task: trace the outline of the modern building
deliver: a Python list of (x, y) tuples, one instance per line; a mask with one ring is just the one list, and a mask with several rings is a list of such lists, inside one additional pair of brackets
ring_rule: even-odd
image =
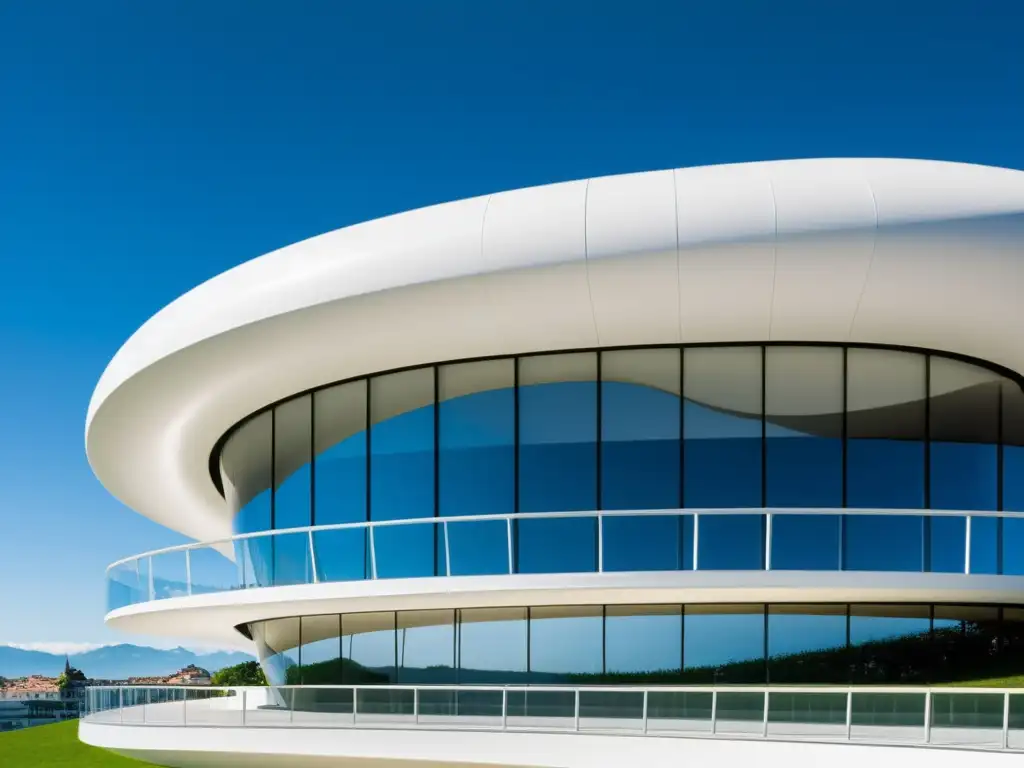
[(965, 747), (982, 763), (1024, 747), (1024, 693), (968, 685), (1024, 675), (1024, 172), (943, 162), (872, 159), (825, 159), (726, 165), (590, 179), (501, 193), (415, 210), (328, 233), (255, 259), (210, 280), (161, 310), (128, 340), (103, 373), (89, 408), (85, 440), (93, 471), (118, 500), (198, 543), (128, 558), (109, 567), (110, 625), (120, 630), (254, 643), (271, 688), (192, 691), (152, 688), (95, 690), (82, 739), (168, 765), (436, 764), (554, 766), (783, 759), (799, 766), (872, 760), (961, 765)]

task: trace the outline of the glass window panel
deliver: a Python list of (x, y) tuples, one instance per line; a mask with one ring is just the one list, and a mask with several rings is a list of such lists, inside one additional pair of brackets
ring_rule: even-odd
[(917, 516), (881, 513), (877, 514), (846, 515), (844, 537), (844, 571), (877, 571), (920, 572), (924, 570), (925, 527), (923, 516)]
[(445, 516), (511, 513), (515, 511), (515, 418), (514, 359), (503, 359), (439, 367), (439, 515)]
[[(371, 496), (371, 520), (396, 520), (434, 516), (434, 372), (432, 368), (423, 368), (373, 378), (370, 382), (371, 430), (370, 438)], [(388, 573), (389, 577), (434, 575), (437, 571), (440, 537), (433, 525), (410, 525), (377, 529), (374, 535), (378, 574)]]
[(528, 654), (528, 625), (526, 608), (482, 608), (459, 610), (458, 641), (458, 679), (460, 684), (526, 684), (528, 680), (527, 658)]
[(597, 682), (603, 673), (603, 626), (601, 606), (571, 606), (567, 607), (539, 607), (531, 609), (529, 616), (530, 646), (530, 679), (533, 684), (577, 682), (584, 685), (589, 681)]
[(604, 548), (603, 567), (605, 571), (659, 571), (692, 569), (693, 541), (693, 515), (652, 516), (629, 516), (619, 517), (611, 515), (603, 518), (603, 544)]
[(933, 515), (927, 521), (930, 548), (929, 552), (930, 572), (965, 573), (966, 542), (966, 518), (957, 516)]
[(924, 506), (924, 450), (926, 399), (926, 359), (923, 355), (890, 350), (849, 348), (847, 352), (847, 506), (864, 508), (920, 508)]
[(765, 682), (765, 605), (686, 605), (684, 619), (684, 679), (687, 684), (760, 684)]
[(184, 550), (175, 550), (155, 555), (149, 558), (153, 588), (153, 599), (160, 599), (185, 596), (188, 594), (188, 588), (186, 568), (186, 556)]
[(313, 544), (315, 549), (318, 580), (322, 582), (335, 581), (347, 581), (367, 579), (371, 578), (368, 535), (365, 528), (339, 529), (313, 532)]
[(970, 510), (974, 509), (993, 510), (997, 506), (999, 410), (1000, 378), (991, 371), (959, 361), (930, 356), (930, 449), (931, 507), (937, 508)]
[(698, 515), (697, 524), (698, 570), (758, 570), (764, 568), (765, 546), (765, 515), (731, 514), (709, 514)]
[(762, 351), (760, 347), (724, 347), (720, 348), (692, 348), (684, 350), (684, 479), (683, 500), (686, 507), (762, 507)]
[[(595, 353), (575, 353), (566, 355), (547, 355), (526, 357), (519, 360), (519, 430), (520, 512), (591, 510), (597, 509), (597, 358)], [(596, 570), (596, 519), (562, 519), (537, 521), (524, 520), (515, 525), (517, 570), (521, 572), (572, 572)]]
[(603, 352), (601, 358), (601, 455), (602, 507), (606, 509), (673, 509), (680, 506), (680, 353), (677, 348)]
[(342, 664), (344, 681), (346, 685), (397, 684), (397, 648), (394, 612), (378, 612), (380, 613), (347, 614), (342, 617)]
[(366, 499), (367, 485), (366, 380), (360, 380), (317, 391), (314, 396), (314, 448), (316, 453), (315, 472), (315, 524), (322, 525), (365, 521), (368, 517)]
[(1000, 542), (1002, 522), (999, 518), (975, 516), (971, 520), (971, 547), (970, 570), (971, 574), (1000, 574)]
[(777, 507), (841, 507), (843, 499), (843, 350), (839, 348), (813, 347), (772, 347), (765, 350), (765, 417), (767, 481), (767, 505)]
[(976, 606), (936, 605), (934, 609), (934, 624), (932, 640), (933, 652), (933, 666), (931, 681), (941, 683), (945, 682), (978, 681), (1004, 674), (1005, 668), (999, 654), (999, 608), (987, 606)]
[(202, 594), (233, 590), (241, 586), (239, 566), (223, 555), (220, 550), (224, 543), (191, 549), (189, 556), (189, 572), (192, 594)]
[(301, 644), (299, 656), (302, 685), (341, 685), (343, 681), (341, 658), (341, 629), (340, 616), (335, 615), (301, 617)]
[[(270, 530), (272, 526), (271, 509), (273, 418), (272, 412), (267, 411), (250, 419), (237, 428), (226, 441), (220, 457), (220, 470), (227, 506), (234, 514), (234, 533), (246, 533)], [(252, 584), (265, 586), (272, 583), (270, 550), (262, 539), (249, 539), (236, 543), (236, 556), (248, 564)]]
[(919, 684), (927, 682), (929, 677), (930, 607), (926, 605), (852, 605), (850, 609), (850, 636), (852, 671), (852, 681), (856, 684), (896, 684), (900, 683)]
[(398, 678), (400, 683), (423, 685), (456, 684), (455, 637), (455, 610), (426, 610), (422, 611), (398, 611)]
[(447, 522), (448, 552), (450, 575), (455, 576), (484, 575), (497, 575), (510, 573), (509, 548), (509, 528), (507, 520)]
[(299, 670), (300, 622), (299, 618), (286, 618), (254, 623), (250, 625), (260, 663), (270, 685), (275, 686), (289, 684), (297, 684), (299, 680)]
[(840, 570), (842, 515), (786, 514), (776, 514), (772, 516), (771, 565), (772, 570)]
[(1003, 510), (1024, 511), (1024, 393), (1016, 382), (1004, 380), (1002, 384), (1002, 404), (1003, 476)]
[[(311, 524), (311, 451), (312, 447), (311, 396), (307, 395), (283, 403), (274, 409), (274, 467), (275, 487), (273, 505), (274, 529), (304, 528)], [(274, 561), (273, 584), (279, 585), (308, 583), (309, 579), (308, 535), (285, 535), (274, 537), (271, 543)]]
[(821, 684), (825, 683), (838, 684), (847, 682), (849, 678), (849, 660), (847, 652), (847, 618), (845, 605), (770, 605), (768, 612), (768, 675), (770, 684)]
[(1001, 561), (1001, 572), (1006, 575), (1024, 575), (1024, 518), (1005, 518), (1002, 523), (1003, 527), (1001, 545), (1002, 556)]
[(681, 679), (682, 649), (682, 607), (678, 605), (652, 605), (630, 606), (610, 605), (606, 607), (605, 626), (605, 679), (608, 683), (637, 685), (679, 683)]

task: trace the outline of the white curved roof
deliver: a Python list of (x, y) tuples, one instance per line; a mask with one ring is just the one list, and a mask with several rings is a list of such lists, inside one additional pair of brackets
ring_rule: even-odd
[(1024, 373), (1024, 172), (944, 162), (876, 159), (823, 159), (723, 165), (598, 178), (506, 192), (415, 210), (331, 232), (254, 259), (203, 283), (156, 314), (116, 353), (97, 386), (87, 413), (86, 447), (93, 470), (115, 497), (150, 518), (195, 538), (214, 538), (231, 532), (226, 506), (210, 480), (207, 459), (214, 444), (234, 423), (269, 403), (319, 384), (397, 367), (470, 357), (586, 347), (712, 341), (810, 341), (897, 344), (972, 355)]

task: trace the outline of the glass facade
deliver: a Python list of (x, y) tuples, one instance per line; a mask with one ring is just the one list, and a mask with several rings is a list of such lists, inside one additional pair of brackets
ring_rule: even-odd
[(1024, 608), (973, 605), (808, 604), (670, 605), (605, 605), (409, 611), (300, 617), (253, 623), (248, 625), (271, 684), (337, 685), (408, 684), (580, 685), (597, 684), (919, 684), (969, 681), (1024, 673)]
[[(1024, 396), (1018, 383), (980, 365), (929, 353), (882, 348), (778, 344), (642, 348), (544, 354), (427, 366), (333, 385), (287, 400), (242, 422), (226, 437), (216, 459), (220, 480), (239, 534), (345, 523), (547, 512), (751, 508), (751, 514), (701, 515), (696, 537), (693, 514), (605, 517), (601, 544), (596, 517), (514, 520), (509, 548), (505, 521), (466, 521), (443, 530), (433, 524), (376, 528), (372, 542), (364, 529), (315, 531), (311, 553), (307, 533), (251, 538), (236, 547), (245, 585), (294, 584), (336, 579), (382, 578), (509, 573), (529, 573), (699, 569), (859, 570), (965, 572), (1003, 574), (1024, 574), (1024, 520), (973, 517), (967, 548), (967, 517), (914, 514), (910, 510), (1024, 511)], [(806, 509), (806, 515), (773, 515), (771, 536), (763, 508)], [(850, 509), (848, 514), (814, 514), (815, 509)], [(180, 584), (180, 579), (157, 576), (160, 584)]]

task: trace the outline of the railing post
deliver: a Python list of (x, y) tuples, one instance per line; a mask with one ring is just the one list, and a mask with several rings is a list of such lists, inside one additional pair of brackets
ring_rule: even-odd
[(711, 734), (715, 736), (717, 725), (717, 689), (712, 694), (711, 729)]
[(642, 731), (645, 735), (648, 730), (648, 691), (644, 690), (643, 694), (642, 715)]
[(183, 726), (187, 726), (187, 698), (188, 688), (183, 689), (183, 717), (182, 722)]
[(506, 518), (507, 528), (507, 541), (508, 563), (508, 572), (510, 575), (514, 573), (513, 565), (514, 567), (513, 559), (512, 522), (511, 518)]
[(508, 697), (508, 692), (507, 688), (502, 688), (502, 730), (506, 730), (507, 728)]
[(358, 691), (357, 687), (353, 686), (352, 689), (353, 697), (352, 718), (353, 726), (357, 721), (357, 713)]
[(377, 567), (375, 549), (374, 527), (371, 525), (369, 528), (369, 537), (371, 561), (371, 578), (376, 581), (377, 578)]
[(696, 513), (693, 516), (694, 520), (693, 531), (693, 570), (698, 570), (699, 535), (699, 521), (700, 515)]
[(445, 573), (449, 578), (451, 575), (451, 567), (450, 546), (448, 526), (448, 522), (446, 520), (443, 524), (444, 543), (445, 555)]
[(147, 557), (148, 563), (148, 584), (149, 600), (151, 601), (155, 599), (155, 589), (153, 563), (153, 556)]
[(574, 730), (578, 732), (580, 728), (580, 692), (579, 688), (576, 688), (574, 694)]
[(119, 722), (123, 725), (123, 687), (119, 686), (118, 690), (119, 706)]
[(852, 689), (848, 689), (846, 703), (846, 737), (848, 741), (852, 740), (852, 699), (853, 693)]
[(146, 706), (150, 703), (151, 699), (151, 688), (145, 688), (145, 700), (142, 706), (142, 721), (144, 725), (146, 722)]
[(599, 512), (598, 516), (598, 571), (599, 573), (603, 572), (604, 559), (603, 532), (603, 516)]
[(290, 688), (291, 696), (291, 701), (289, 707), (289, 724), (294, 723), (295, 700), (296, 688)]
[(971, 562), (971, 544), (972, 518), (969, 514), (966, 518), (965, 527), (965, 574), (970, 574)]
[(1007, 690), (1004, 694), (1003, 719), (1002, 728), (1002, 749), (1008, 749), (1008, 738), (1010, 709), (1010, 694)]
[(771, 571), (772, 529), (773, 515), (767, 512), (766, 517), (765, 555), (764, 553), (765, 570)]
[(419, 692), (418, 688), (413, 688), (414, 698), (414, 721), (417, 725), (419, 722)]
[(247, 694), (247, 689), (243, 688), (242, 690), (241, 707), (241, 722), (243, 728), (246, 724)]
[(769, 703), (770, 693), (766, 690), (764, 691), (763, 714), (763, 722), (762, 737), (767, 738), (768, 734), (769, 712)]
[(312, 572), (312, 583), (319, 583), (314, 543), (313, 530), (308, 530), (308, 538), (310, 554), (310, 561)]
[(924, 733), (924, 743), (926, 744), (930, 743), (932, 715), (932, 707), (931, 692), (930, 690), (925, 693)]

